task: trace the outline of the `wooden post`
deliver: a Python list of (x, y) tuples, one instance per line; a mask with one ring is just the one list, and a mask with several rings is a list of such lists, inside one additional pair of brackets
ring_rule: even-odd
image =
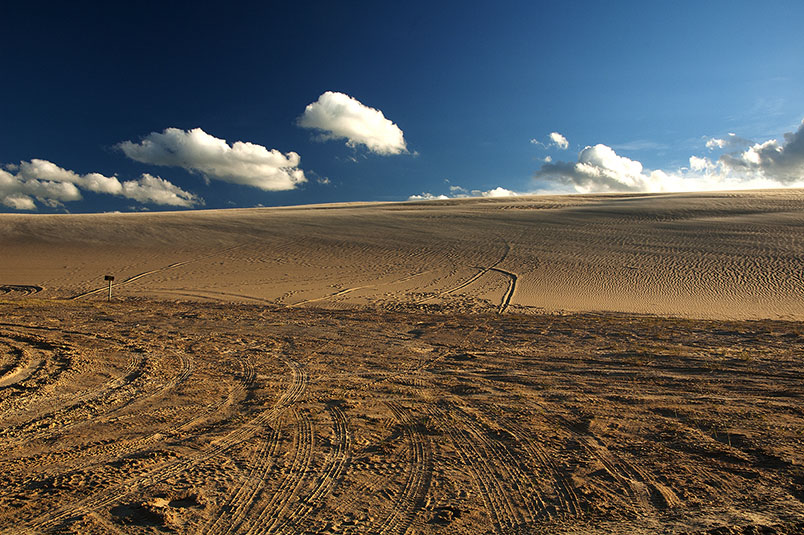
[(114, 280), (114, 276), (109, 275), (105, 275), (105, 280), (108, 281), (108, 299), (109, 303), (111, 301), (112, 293), (112, 284)]

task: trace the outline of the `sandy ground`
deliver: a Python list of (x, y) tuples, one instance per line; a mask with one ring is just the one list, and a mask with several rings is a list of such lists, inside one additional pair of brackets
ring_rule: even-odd
[[(798, 191), (731, 194), (567, 197), (147, 214), (0, 217), (0, 533), (292, 533), (705, 534), (804, 533), (804, 333), (801, 270), (804, 253), (804, 194)], [(103, 274), (116, 275), (115, 301), (106, 304)]]
[(804, 319), (804, 191), (647, 195), (536, 197), (509, 199), (471, 199), (424, 203), (372, 204), (151, 214), (69, 215), (0, 215), (0, 285), (42, 286), (41, 297), (72, 297), (102, 287), (104, 274), (117, 277), (116, 295), (260, 302), (290, 306), (395, 305), (448, 305), (458, 312), (484, 308), (527, 312), (560, 311), (608, 311), (729, 319)]
[(447, 314), (141, 301), (112, 302), (21, 302), (1, 304), (0, 347), (3, 356), (0, 389), (0, 529), (7, 533), (503, 533), (801, 533), (804, 528), (804, 387), (801, 382), (802, 324), (781, 322), (719, 322), (602, 315)]

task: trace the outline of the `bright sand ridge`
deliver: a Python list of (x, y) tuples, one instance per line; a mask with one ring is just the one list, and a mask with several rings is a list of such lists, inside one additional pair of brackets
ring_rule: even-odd
[[(159, 213), (76, 215), (0, 215), (0, 285), (34, 285), (44, 287), (38, 297), (71, 297), (102, 287), (105, 273), (116, 275), (115, 295), (276, 303), (289, 306), (408, 305), (443, 305), (462, 310), (490, 309), (505, 312), (610, 311), (708, 318), (754, 319), (763, 318), (804, 320), (804, 192), (799, 190), (753, 192), (637, 195), (544, 196), (497, 199), (468, 199), (428, 202), (349, 204)], [(20, 288), (6, 288), (9, 296), (21, 293)], [(101, 299), (103, 291), (82, 298)]]

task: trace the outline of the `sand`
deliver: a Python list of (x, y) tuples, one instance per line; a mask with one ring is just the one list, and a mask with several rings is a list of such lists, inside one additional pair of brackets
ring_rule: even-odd
[(72, 215), (0, 215), (0, 280), (2, 284), (43, 286), (40, 296), (66, 298), (103, 287), (106, 273), (116, 276), (116, 296), (205, 299), (299, 306), (402, 305), (445, 305), (457, 310), (498, 309), (522, 312), (607, 311), (718, 319), (804, 319), (804, 191), (780, 191), (731, 193), (536, 197), (508, 199), (470, 199), (420, 203), (326, 205), (306, 207), (144, 214)]
[[(0, 533), (349, 533), (728, 534), (804, 532), (804, 390), (801, 369), (804, 335), (801, 275), (804, 192), (787, 191), (702, 194), (544, 197), (146, 214), (0, 215)], [(115, 275), (114, 300), (106, 303), (105, 274)]]

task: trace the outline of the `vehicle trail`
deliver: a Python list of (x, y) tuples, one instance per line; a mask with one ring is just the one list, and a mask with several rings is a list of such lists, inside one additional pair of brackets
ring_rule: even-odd
[(290, 534), (306, 532), (306, 522), (308, 515), (321, 506), (323, 502), (341, 482), (348, 467), (351, 457), (352, 442), (347, 419), (344, 413), (337, 405), (331, 403), (327, 406), (333, 424), (334, 440), (334, 445), (317, 481), (311, 492), (302, 499), (294, 511), (289, 514), (287, 521), (280, 526), (276, 532), (282, 534)]
[[(245, 247), (250, 244), (242, 244), (230, 247), (205, 255), (194, 258), (190, 260), (172, 263), (161, 268), (150, 270), (134, 275), (112, 285), (113, 288), (126, 285), (136, 281), (144, 277), (174, 269), (209, 258), (223, 254)], [(69, 298), (72, 300), (77, 300), (92, 295), (108, 291), (108, 286), (104, 286), (95, 289), (80, 293)]]
[(39, 516), (27, 523), (27, 527), (36, 530), (52, 529), (73, 518), (80, 517), (102, 507), (106, 507), (128, 495), (176, 475), (192, 467), (217, 456), (248, 439), (275, 420), (284, 410), (292, 406), (305, 390), (308, 383), (307, 373), (298, 362), (287, 359), (286, 364), (291, 369), (292, 381), (279, 400), (272, 406), (229, 433), (210, 442), (205, 448), (193, 455), (175, 460), (151, 469), (132, 479), (102, 490), (76, 503), (67, 504)]
[(390, 285), (404, 282), (425, 274), (433, 270), (427, 270), (384, 283), (377, 282), (375, 283), (356, 287), (346, 288), (332, 294), (317, 298), (309, 299), (286, 305), (287, 308), (291, 308), (314, 302), (318, 302), (334, 298), (363, 289)]
[(395, 402), (385, 401), (386, 405), (396, 420), (402, 425), (409, 444), (409, 466), (403, 488), (397, 496), (392, 505), (391, 510), (373, 533), (382, 534), (395, 533), (400, 535), (407, 532), (414, 520), (416, 513), (422, 509), (432, 476), (432, 449), (429, 439), (420, 429), (421, 425), (414, 420), (408, 410)]

